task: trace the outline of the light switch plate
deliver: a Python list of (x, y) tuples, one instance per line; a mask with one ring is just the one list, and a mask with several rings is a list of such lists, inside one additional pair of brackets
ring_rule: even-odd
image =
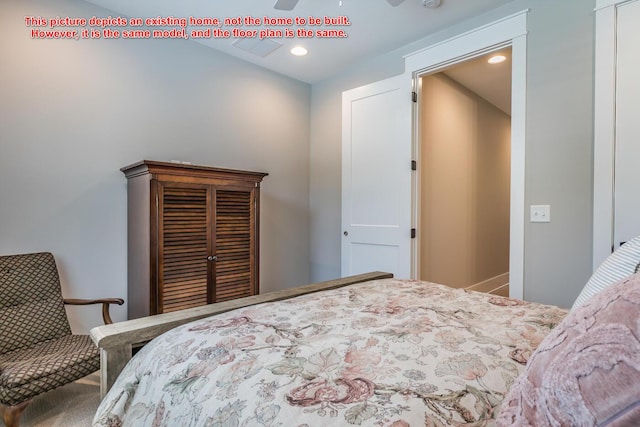
[(530, 222), (550, 222), (550, 205), (530, 205)]

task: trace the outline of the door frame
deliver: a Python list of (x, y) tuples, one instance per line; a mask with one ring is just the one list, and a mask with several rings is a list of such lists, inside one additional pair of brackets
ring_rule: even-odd
[[(413, 89), (417, 92), (419, 76), (509, 45), (512, 50), (511, 178), (510, 203), (510, 247), (509, 264), (510, 284), (509, 291), (512, 298), (524, 299), (524, 236), (525, 214), (525, 167), (526, 111), (527, 19), (529, 8), (470, 31), (405, 56), (405, 73), (411, 73), (413, 80)], [(414, 102), (412, 148), (413, 158), (417, 159), (419, 147), (419, 106)], [(414, 173), (412, 187), (412, 225), (417, 228), (418, 217), (419, 186), (418, 175)], [(412, 239), (412, 278), (418, 278), (419, 258), (419, 250), (418, 239)]]

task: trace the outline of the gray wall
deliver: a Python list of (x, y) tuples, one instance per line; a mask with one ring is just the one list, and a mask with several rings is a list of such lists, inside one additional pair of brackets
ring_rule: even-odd
[[(109, 12), (78, 0), (8, 0), (0, 2), (0, 241), (0, 254), (45, 250), (54, 252), (58, 261), (65, 295), (77, 297), (126, 296), (126, 182), (118, 168), (142, 159), (191, 161), (200, 164), (270, 172), (262, 187), (261, 279), (263, 292), (340, 276), (340, 250), (341, 92), (404, 72), (402, 55), (529, 7), (526, 204), (552, 204), (551, 224), (525, 224), (525, 298), (569, 307), (591, 272), (592, 143), (594, 0), (517, 0), (501, 8), (360, 65), (311, 87), (189, 42), (152, 40), (32, 41), (23, 22), (24, 15), (105, 16)], [(94, 306), (70, 310), (74, 331), (84, 331), (98, 323)], [(125, 319), (125, 308), (114, 309), (116, 320)]]
[(593, 92), (594, 0), (517, 0), (500, 8), (395, 51), (361, 64), (336, 77), (314, 85), (312, 89), (311, 156), (310, 184), (311, 280), (315, 281), (340, 276), (340, 256), (341, 92), (404, 72), (403, 55), (529, 7), (527, 61), (526, 204), (550, 204), (552, 222), (548, 224), (532, 224), (527, 221), (525, 227), (525, 299), (569, 307), (591, 273), (592, 224), (593, 120)]
[[(65, 296), (83, 298), (126, 295), (126, 180), (119, 168), (140, 160), (181, 160), (206, 165), (269, 172), (262, 185), (261, 204), (261, 289), (267, 291), (295, 286), (309, 282), (309, 212), (308, 185), (310, 118), (310, 86), (190, 42), (151, 40), (31, 40), (24, 22), (24, 15), (89, 17), (113, 14), (90, 4), (74, 0), (12, 0), (0, 2), (0, 222), (0, 255), (44, 250), (53, 252), (59, 265)], [(73, 330), (82, 332), (100, 323), (99, 307), (69, 308)], [(114, 321), (126, 318), (126, 308), (114, 309)]]

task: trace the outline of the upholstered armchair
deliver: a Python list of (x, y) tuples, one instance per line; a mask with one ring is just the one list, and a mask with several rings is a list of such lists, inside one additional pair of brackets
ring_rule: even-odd
[(54, 258), (50, 252), (7, 256), (0, 256), (0, 413), (7, 427), (17, 427), (21, 414), (35, 396), (74, 381), (100, 369), (100, 358), (98, 349), (87, 335), (72, 335), (64, 304), (101, 304), (104, 323), (111, 323), (109, 304), (124, 304), (123, 299), (105, 299), (91, 300), (63, 299), (58, 273)]

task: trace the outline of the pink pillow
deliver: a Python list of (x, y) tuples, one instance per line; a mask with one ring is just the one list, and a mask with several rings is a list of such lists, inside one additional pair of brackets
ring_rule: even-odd
[(497, 421), (497, 426), (593, 426), (597, 425), (640, 426), (640, 274), (635, 274), (602, 291), (571, 312), (542, 342), (530, 358), (525, 371), (516, 380), (504, 400)]

